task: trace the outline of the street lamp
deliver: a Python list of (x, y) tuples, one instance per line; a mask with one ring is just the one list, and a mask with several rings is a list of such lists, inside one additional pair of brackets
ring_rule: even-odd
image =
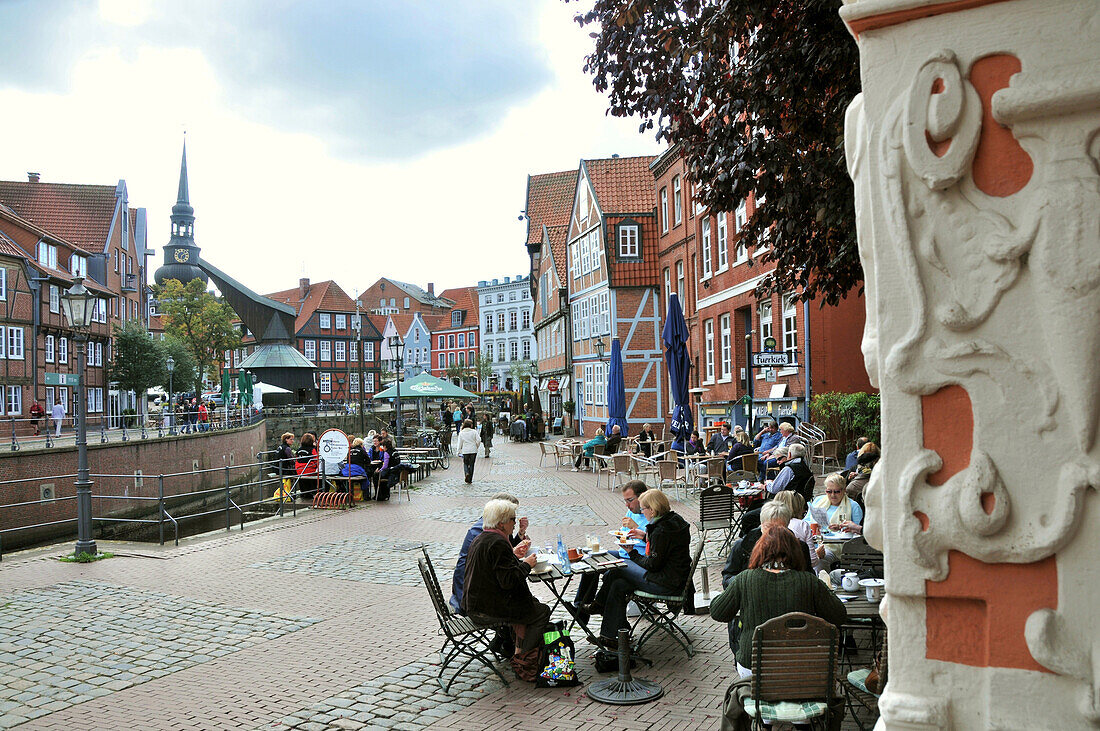
[[(173, 382), (173, 376), (175, 365), (175, 361), (173, 357), (169, 355), (166, 360), (166, 365), (169, 377), (169, 400), (167, 405), (169, 416), (169, 435), (175, 435), (174, 424), (174, 405)], [(228, 410), (228, 402), (224, 401), (227, 395), (223, 393), (223, 406)]]
[(76, 389), (78, 470), (75, 484), (77, 501), (77, 541), (75, 545), (75, 554), (97, 554), (97, 548), (93, 535), (91, 495), (92, 481), (90, 480), (87, 453), (86, 410), (86, 345), (95, 307), (96, 296), (83, 286), (83, 277), (75, 277), (73, 286), (60, 296), (63, 313), (69, 326), (74, 332), (73, 338), (77, 345), (77, 360), (80, 368)]
[(362, 331), (362, 316), (359, 310), (359, 301), (357, 297), (356, 302), (356, 313), (352, 322), (352, 326), (356, 335), (358, 362), (358, 394), (359, 416), (359, 434), (365, 434), (365, 410), (364, 405), (365, 383), (363, 373), (363, 354)]
[(598, 360), (602, 361), (606, 349), (606, 345), (602, 338), (598, 338), (594, 345), (597, 357)]
[(396, 446), (401, 446), (403, 429), (401, 406), (401, 397), (400, 386), (403, 367), (402, 355), (404, 343), (399, 335), (394, 335), (389, 338), (389, 345), (391, 350), (391, 354), (394, 358), (396, 373), (396, 393), (395, 397), (396, 419)]

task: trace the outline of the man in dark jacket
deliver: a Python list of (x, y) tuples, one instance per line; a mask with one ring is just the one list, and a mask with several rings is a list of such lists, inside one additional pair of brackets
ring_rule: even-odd
[(806, 451), (805, 445), (795, 443), (788, 448), (788, 458), (782, 462), (782, 468), (768, 490), (774, 495), (783, 490), (791, 490), (801, 495), (808, 503), (812, 502), (815, 484), (815, 478), (805, 459)]
[(610, 435), (607, 437), (605, 449), (605, 454), (609, 455), (619, 453), (622, 436), (620, 426), (616, 424), (612, 427)]
[(667, 497), (660, 490), (648, 490), (640, 496), (639, 501), (643, 513), (649, 522), (644, 532), (634, 528), (630, 533), (632, 538), (645, 536), (647, 544), (647, 554), (643, 555), (631, 547), (625, 566), (612, 569), (606, 574), (593, 602), (580, 608), (582, 612), (603, 615), (598, 644), (609, 649), (617, 648), (617, 630), (629, 627), (626, 617), (626, 607), (631, 592), (638, 590), (656, 594), (680, 594), (690, 579), (690, 526), (680, 515), (672, 511)]

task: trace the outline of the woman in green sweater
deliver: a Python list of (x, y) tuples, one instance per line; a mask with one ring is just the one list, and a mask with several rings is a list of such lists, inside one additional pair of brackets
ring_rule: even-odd
[(740, 638), (735, 656), (740, 677), (751, 676), (752, 640), (756, 627), (773, 618), (792, 612), (808, 613), (839, 625), (848, 618), (843, 604), (814, 574), (806, 571), (804, 551), (789, 528), (771, 523), (754, 547), (749, 562), (749, 569), (738, 574), (722, 593), (711, 602), (710, 615), (715, 621), (730, 622), (740, 612)]

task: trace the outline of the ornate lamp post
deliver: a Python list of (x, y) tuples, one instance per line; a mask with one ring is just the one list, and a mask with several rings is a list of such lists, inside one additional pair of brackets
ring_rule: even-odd
[[(174, 421), (175, 417), (174, 406), (173, 377), (175, 362), (174, 358), (169, 355), (166, 360), (166, 365), (169, 377), (169, 400), (167, 404), (169, 419), (169, 435), (175, 435)], [(223, 393), (223, 404), (227, 410), (229, 405), (225, 401), (226, 395)]]
[(365, 409), (364, 405), (365, 385), (363, 370), (362, 316), (359, 310), (359, 300), (356, 298), (356, 313), (352, 322), (352, 326), (356, 334), (357, 351), (358, 361), (358, 387), (359, 425), (359, 434), (366, 434), (365, 423)]
[(77, 502), (77, 541), (75, 545), (75, 554), (97, 554), (97, 547), (93, 537), (93, 527), (91, 497), (92, 482), (90, 478), (87, 456), (86, 404), (86, 346), (95, 306), (95, 296), (84, 287), (82, 277), (76, 277), (73, 286), (61, 296), (62, 311), (68, 324), (74, 332), (74, 340), (77, 346), (77, 360), (80, 369), (76, 389), (77, 426), (76, 443), (78, 454), (77, 479), (75, 483)]
[(401, 408), (401, 400), (400, 385), (402, 378), (403, 363), (402, 358), (404, 343), (399, 335), (392, 335), (389, 340), (389, 344), (395, 365), (396, 373), (396, 393), (395, 397), (396, 419), (396, 446), (401, 446), (403, 430), (403, 424)]
[(598, 360), (603, 361), (606, 348), (606, 344), (602, 338), (598, 338), (594, 344), (594, 347), (596, 354)]

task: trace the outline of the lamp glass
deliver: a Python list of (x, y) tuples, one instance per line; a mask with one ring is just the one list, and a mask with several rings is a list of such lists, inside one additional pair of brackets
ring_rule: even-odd
[(598, 358), (602, 359), (605, 351), (606, 346), (602, 338), (599, 338), (594, 345), (596, 352)]
[(83, 277), (76, 277), (72, 286), (61, 295), (61, 301), (64, 315), (70, 327), (79, 330), (85, 330), (90, 327), (94, 310), (93, 305), (95, 297), (83, 284)]
[(172, 356), (168, 356), (166, 360), (166, 366), (169, 373), (174, 372), (175, 361)]

